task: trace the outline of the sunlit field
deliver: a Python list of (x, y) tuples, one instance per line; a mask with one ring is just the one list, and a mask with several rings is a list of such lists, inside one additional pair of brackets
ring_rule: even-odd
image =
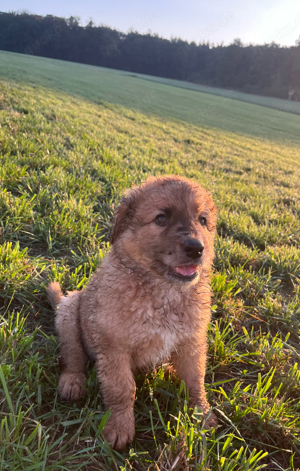
[[(300, 293), (300, 191), (300, 117), (296, 102), (290, 110), (288, 101), (251, 96), (252, 104), (242, 101), (228, 91), (192, 90), (143, 76), (77, 64), (0, 52), (0, 455), (1, 470), (193, 470), (300, 470), (300, 371), (299, 367)], [(118, 454), (103, 440), (102, 433), (107, 417), (103, 410), (94, 367), (88, 372), (88, 396), (77, 404), (63, 403), (57, 395), (59, 345), (54, 332), (54, 314), (47, 302), (45, 288), (51, 280), (59, 281), (64, 290), (82, 289), (108, 250), (112, 214), (125, 188), (144, 181), (148, 175), (179, 174), (196, 180), (210, 191), (218, 206), (219, 220), (214, 269), (212, 273), (213, 301), (206, 382), (209, 400), (219, 419), (219, 426), (210, 432), (203, 429), (197, 411), (189, 412), (188, 393), (183, 385), (164, 374), (165, 366), (138, 379), (135, 407), (136, 440), (124, 454)]]

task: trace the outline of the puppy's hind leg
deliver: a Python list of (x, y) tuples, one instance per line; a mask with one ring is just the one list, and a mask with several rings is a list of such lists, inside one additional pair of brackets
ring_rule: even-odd
[(61, 399), (74, 401), (77, 400), (85, 394), (85, 386), (86, 380), (85, 371), (88, 358), (83, 346), (80, 326), (79, 313), (79, 299), (80, 293), (76, 292), (69, 293), (67, 297), (61, 297), (56, 313), (56, 328), (59, 338), (61, 344), (60, 351), (61, 374), (59, 379), (58, 388)]

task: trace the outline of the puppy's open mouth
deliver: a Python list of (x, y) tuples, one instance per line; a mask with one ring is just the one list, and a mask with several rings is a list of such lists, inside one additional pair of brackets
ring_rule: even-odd
[(172, 268), (171, 267), (169, 271), (172, 276), (183, 281), (190, 281), (197, 277), (198, 271), (198, 265), (183, 265), (176, 267)]

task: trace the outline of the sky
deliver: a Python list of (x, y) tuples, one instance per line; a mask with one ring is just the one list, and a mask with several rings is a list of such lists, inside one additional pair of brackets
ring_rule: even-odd
[(300, 0), (162, 0), (55, 0), (49, 1), (33, 0), (0, 0), (0, 11), (25, 11), (41, 15), (51, 14), (64, 17), (79, 16), (83, 26), (91, 19), (97, 25), (103, 24), (124, 32), (135, 30), (145, 34), (150, 31), (168, 39), (178, 37), (188, 41), (230, 44), (234, 39), (238, 38), (245, 44), (260, 44), (269, 43), (273, 41), (281, 45), (292, 46), (300, 36)]

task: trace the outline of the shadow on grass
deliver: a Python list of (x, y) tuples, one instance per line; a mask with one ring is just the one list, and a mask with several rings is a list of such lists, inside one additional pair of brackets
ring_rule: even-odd
[(243, 135), (285, 143), (299, 143), (300, 107), (289, 107), (289, 102), (273, 98), (253, 96), (227, 90), (213, 89), (208, 88), (173, 80), (147, 76), (87, 65), (0, 51), (1, 64), (0, 79), (22, 81), (32, 85), (41, 86), (68, 93), (105, 106), (109, 103), (159, 116), (163, 119), (170, 120), (178, 119), (196, 126), (215, 128)]

